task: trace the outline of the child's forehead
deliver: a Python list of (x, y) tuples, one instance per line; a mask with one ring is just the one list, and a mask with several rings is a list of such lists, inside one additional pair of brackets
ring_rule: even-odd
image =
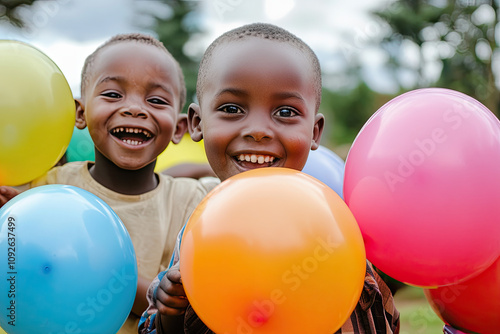
[(158, 62), (164, 63), (173, 61), (168, 53), (161, 49), (153, 45), (135, 41), (121, 41), (106, 46), (96, 55), (96, 59), (93, 62), (97, 64), (110, 61), (119, 60), (133, 62), (138, 58), (142, 58), (146, 55), (155, 55)]
[(279, 49), (284, 48), (288, 50), (293, 49), (300, 52), (300, 48), (291, 42), (279, 40), (278, 39), (266, 38), (259, 36), (245, 36), (240, 38), (234, 38), (223, 41), (219, 45), (215, 50), (236, 50), (252, 48), (258, 47), (264, 49)]
[[(278, 69), (283, 68), (289, 74), (303, 72), (304, 68), (309, 68), (309, 72), (312, 73), (312, 65), (306, 54), (296, 46), (278, 41), (252, 37), (242, 39), (228, 42), (222, 45), (214, 51), (212, 62), (212, 72), (217, 71), (216, 75), (221, 74), (231, 75), (231, 73), (241, 73), (246, 71), (250, 71), (268, 69), (267, 75), (270, 76), (274, 74), (281, 75)], [(312, 80), (314, 80), (313, 75), (306, 75)]]
[(310, 66), (310, 61), (304, 53), (297, 46), (279, 41), (255, 37), (248, 37), (240, 39), (228, 41), (216, 48), (212, 56), (212, 66), (217, 67), (229, 60), (233, 63), (242, 66), (247, 66), (251, 62), (257, 62), (264, 65), (275, 62), (278, 59), (289, 60), (294, 58), (299, 61), (301, 66)]
[(90, 70), (89, 77), (94, 79), (104, 72), (109, 71), (121, 71), (124, 73), (130, 73), (131, 68), (135, 68), (139, 65), (143, 67), (145, 76), (149, 72), (164, 72), (166, 71), (170, 73), (177, 72), (176, 64), (173, 58), (165, 51), (153, 45), (134, 41), (122, 41), (117, 43), (111, 44), (100, 50), (96, 56)]

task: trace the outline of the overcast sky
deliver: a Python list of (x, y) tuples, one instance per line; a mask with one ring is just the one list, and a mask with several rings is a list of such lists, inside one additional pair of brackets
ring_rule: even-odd
[[(212, 40), (226, 30), (251, 22), (269, 22), (280, 26), (292, 32), (309, 44), (318, 55), (324, 71), (336, 71), (353, 57), (359, 57), (365, 60), (368, 80), (381, 91), (389, 91), (393, 88), (389, 80), (383, 80), (384, 73), (380, 71), (379, 66), (384, 60), (384, 54), (368, 46), (368, 42), (377, 38), (384, 29), (384, 25), (369, 15), (368, 10), (388, 6), (388, 0), (353, 0), (349, 1), (329, 0), (209, 0), (199, 1), (203, 9), (203, 16), (199, 19), (207, 32), (204, 36), (192, 41), (185, 50), (194, 55), (200, 55)], [(94, 49), (112, 36), (119, 33), (136, 32), (155, 33), (147, 28), (152, 21), (147, 13), (151, 11), (161, 15), (168, 15), (168, 10), (157, 1), (151, 0), (59, 0), (57, 1), (37, 1), (34, 5), (23, 10), (22, 14), (26, 23), (26, 28), (22, 30), (13, 27), (7, 23), (0, 23), (0, 39), (12, 39), (24, 41), (38, 48), (52, 59), (59, 67), (68, 80), (74, 96), (79, 96), (80, 72), (85, 59)]]

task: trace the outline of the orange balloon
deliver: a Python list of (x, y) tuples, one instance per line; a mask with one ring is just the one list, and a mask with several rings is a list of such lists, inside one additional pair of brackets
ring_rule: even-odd
[(332, 334), (347, 320), (358, 302), (364, 282), (366, 263), (365, 250), (360, 230), (350, 210), (336, 192), (322, 182), (302, 172), (283, 168), (262, 168), (239, 174), (221, 183), (196, 208), (187, 224), (181, 246), (180, 268), (185, 291), (193, 308), (208, 327), (216, 333), (243, 333)]

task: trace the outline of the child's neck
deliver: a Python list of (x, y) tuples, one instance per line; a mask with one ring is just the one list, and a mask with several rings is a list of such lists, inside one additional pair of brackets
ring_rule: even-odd
[(95, 163), (89, 170), (92, 177), (99, 183), (105, 187), (115, 192), (127, 195), (137, 195), (145, 193), (156, 188), (159, 182), (157, 177), (154, 172), (155, 162), (151, 163), (143, 168), (136, 170), (131, 170), (123, 169), (117, 166), (97, 150), (95, 150)]

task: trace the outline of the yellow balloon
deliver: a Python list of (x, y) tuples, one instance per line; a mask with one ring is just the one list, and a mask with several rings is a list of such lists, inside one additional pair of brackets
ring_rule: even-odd
[(198, 142), (194, 142), (191, 138), (189, 134), (185, 134), (179, 144), (171, 144), (158, 156), (155, 168), (155, 172), (160, 172), (175, 165), (183, 163), (208, 163), (208, 161), (205, 153), (203, 141)]
[(58, 162), (63, 155), (70, 142), (75, 122), (75, 106), (71, 90), (62, 72), (53, 61), (39, 50), (27, 44), (16, 41), (6, 40), (0, 40), (0, 185), (16, 186), (29, 182), (42, 175)]

